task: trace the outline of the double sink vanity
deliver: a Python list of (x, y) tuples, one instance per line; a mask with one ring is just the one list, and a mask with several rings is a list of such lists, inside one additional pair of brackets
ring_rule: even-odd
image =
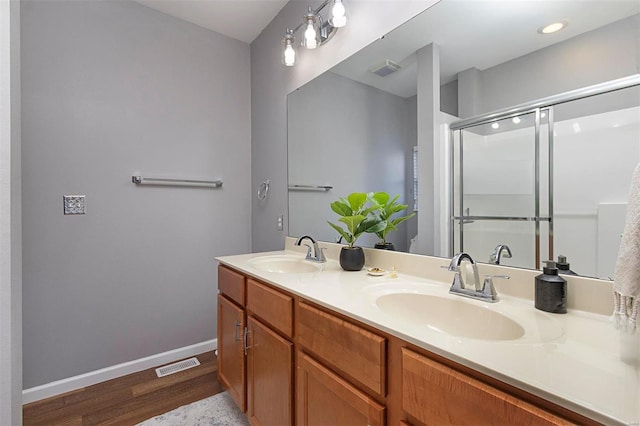
[[(218, 378), (253, 424), (274, 425), (300, 424), (365, 425), (476, 424), (640, 424), (640, 372), (637, 340), (624, 341), (608, 319), (612, 309), (611, 283), (579, 277), (568, 277), (568, 313), (559, 316), (534, 309), (533, 292), (535, 271), (480, 264), (481, 275), (509, 275), (510, 280), (495, 280), (498, 303), (475, 300), (448, 293), (454, 273), (447, 271), (448, 259), (366, 249), (367, 266), (360, 272), (344, 272), (337, 262), (340, 245), (324, 243), (328, 261), (322, 264), (305, 260), (305, 251), (288, 237), (284, 251), (218, 257)], [(376, 267), (397, 273), (367, 274), (368, 267)]]

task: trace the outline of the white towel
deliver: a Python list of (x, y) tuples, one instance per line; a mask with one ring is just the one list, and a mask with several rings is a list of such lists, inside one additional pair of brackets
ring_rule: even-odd
[(638, 330), (637, 324), (640, 305), (640, 163), (634, 170), (628, 202), (625, 226), (617, 259), (615, 271), (615, 280), (613, 285), (614, 297), (614, 318), (617, 329), (632, 333)]

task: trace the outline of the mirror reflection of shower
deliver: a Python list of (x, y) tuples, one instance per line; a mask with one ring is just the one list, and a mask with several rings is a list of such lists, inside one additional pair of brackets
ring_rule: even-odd
[(539, 269), (541, 261), (566, 254), (572, 270), (582, 275), (606, 278), (612, 277), (625, 219), (627, 197), (632, 173), (640, 158), (640, 87), (637, 82), (631, 87), (606, 92), (597, 95), (565, 101), (560, 96), (550, 105), (542, 105), (527, 111), (498, 118), (475, 118), (470, 125), (457, 127), (453, 124), (453, 155), (452, 252), (465, 251), (475, 257), (486, 258), (498, 243), (510, 245), (514, 257), (502, 260), (504, 265)]

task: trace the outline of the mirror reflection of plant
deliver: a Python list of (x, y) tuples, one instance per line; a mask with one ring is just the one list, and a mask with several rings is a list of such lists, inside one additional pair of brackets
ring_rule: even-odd
[(371, 200), (373, 193), (368, 194), (364, 193), (355, 192), (350, 194), (345, 198), (341, 198), (337, 201), (331, 203), (331, 209), (341, 217), (338, 220), (346, 225), (346, 231), (343, 227), (328, 221), (329, 225), (333, 227), (343, 238), (349, 247), (353, 247), (357, 239), (364, 233), (376, 233), (388, 227), (386, 221), (382, 220), (380, 215), (371, 213), (381, 208), (378, 203), (372, 202), (372, 206), (367, 207), (367, 202)]
[(396, 231), (399, 224), (416, 215), (412, 213), (409, 215), (396, 217), (392, 219), (392, 216), (408, 208), (408, 205), (407, 205), (396, 202), (400, 196), (399, 194), (391, 199), (388, 193), (384, 192), (377, 192), (370, 196), (372, 203), (378, 207), (374, 214), (380, 216), (381, 221), (385, 223), (386, 225), (383, 229), (375, 231), (368, 231), (376, 234), (380, 240), (380, 243), (385, 244), (387, 243), (386, 238), (388, 233), (392, 231)]

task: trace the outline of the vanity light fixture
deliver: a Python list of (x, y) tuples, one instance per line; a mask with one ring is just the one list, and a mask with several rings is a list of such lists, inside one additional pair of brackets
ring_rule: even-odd
[(565, 28), (568, 24), (567, 20), (564, 20), (556, 22), (538, 28), (538, 33), (543, 34), (549, 34), (557, 32)]
[[(309, 6), (308, 11), (303, 17), (303, 21), (293, 29), (287, 29), (285, 34), (282, 39), (283, 48), (282, 61), (284, 65), (290, 67), (294, 65), (296, 60), (295, 44), (295, 39), (294, 34), (302, 28), (304, 28), (304, 32), (302, 38), (302, 46), (308, 49), (314, 49), (325, 43), (331, 38), (338, 28), (345, 27), (347, 20), (346, 11), (343, 0), (324, 0), (319, 7), (314, 10)], [(320, 12), (330, 4), (334, 4), (331, 10), (331, 17), (328, 19), (323, 18)]]

